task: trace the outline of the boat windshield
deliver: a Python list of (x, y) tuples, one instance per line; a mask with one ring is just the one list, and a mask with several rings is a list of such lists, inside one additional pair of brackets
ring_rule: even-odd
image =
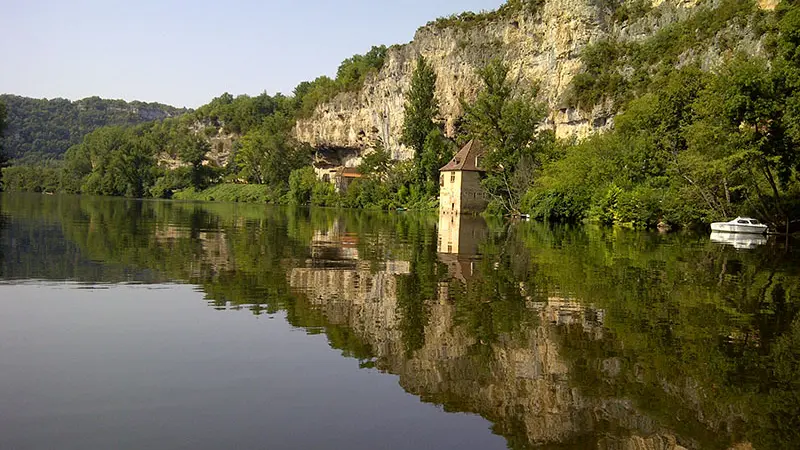
[(760, 224), (760, 222), (758, 220), (752, 219), (750, 221), (751, 224), (756, 225)]
[(739, 224), (748, 224), (750, 223), (746, 220), (743, 220), (741, 219), (736, 222)]

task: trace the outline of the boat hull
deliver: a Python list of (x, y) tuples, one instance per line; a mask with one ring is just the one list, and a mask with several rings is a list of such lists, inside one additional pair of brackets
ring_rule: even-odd
[(711, 223), (711, 230), (716, 232), (733, 233), (756, 234), (764, 234), (768, 231), (768, 226), (761, 224), (755, 225), (728, 223), (724, 222)]

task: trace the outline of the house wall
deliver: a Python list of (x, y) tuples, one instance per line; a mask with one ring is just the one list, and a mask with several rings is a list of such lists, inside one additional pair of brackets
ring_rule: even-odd
[(481, 184), (480, 172), (471, 171), (461, 172), (462, 176), (461, 182), (460, 201), (460, 214), (478, 214), (484, 211), (488, 204), (488, 198)]
[(335, 180), (337, 175), (338, 167), (334, 168), (323, 168), (313, 167), (318, 180), (329, 182), (335, 185)]
[(440, 174), (440, 205), (439, 210), (440, 214), (459, 214), (461, 210), (461, 188), (463, 171), (442, 171)]
[(480, 173), (472, 171), (444, 171), (440, 173), (440, 214), (478, 214), (484, 211), (488, 203), (488, 199), (480, 183)]

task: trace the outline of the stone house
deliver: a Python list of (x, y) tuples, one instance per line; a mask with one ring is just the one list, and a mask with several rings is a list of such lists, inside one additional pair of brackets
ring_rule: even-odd
[(323, 148), (316, 151), (312, 164), (316, 175), (319, 180), (324, 182), (333, 184), (337, 192), (345, 192), (353, 180), (363, 177), (357, 168), (361, 161), (359, 151), (355, 149)]
[(485, 149), (477, 140), (471, 140), (456, 154), (450, 162), (440, 169), (440, 202), (439, 210), (440, 214), (479, 214), (485, 209), (488, 203), (488, 197), (480, 183), (485, 171), (481, 166), (481, 161), (485, 154)]

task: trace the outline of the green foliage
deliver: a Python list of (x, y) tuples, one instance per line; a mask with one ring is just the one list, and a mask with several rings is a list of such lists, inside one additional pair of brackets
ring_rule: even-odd
[(633, 22), (647, 15), (653, 8), (651, 1), (645, 0), (635, 0), (631, 2), (620, 1), (618, 6), (613, 10), (612, 19), (616, 22)]
[(431, 131), (437, 127), (436, 121), (439, 114), (439, 105), (435, 95), (437, 77), (432, 67), (428, 65), (424, 57), (419, 56), (412, 77), (410, 89), (406, 96), (404, 111), (404, 120), (401, 137), (401, 142), (414, 150), (415, 161), (419, 163), (427, 137)]
[(8, 111), (8, 129), (4, 144), (8, 157), (23, 164), (35, 164), (48, 159), (61, 158), (68, 148), (81, 142), (85, 135), (101, 127), (108, 126), (130, 126), (150, 121), (179, 116), (189, 111), (184, 108), (176, 108), (158, 103), (128, 102), (120, 100), (107, 100), (96, 97), (91, 97), (76, 101), (61, 99), (35, 99), (11, 95), (0, 95), (0, 101), (6, 104)]
[(311, 82), (305, 81), (300, 83), (294, 90), (294, 96), (296, 104), (297, 115), (300, 117), (310, 117), (318, 105), (331, 99), (340, 92), (335, 81), (327, 76), (321, 76)]
[(62, 171), (60, 167), (52, 165), (50, 166), (29, 166), (14, 166), (2, 168), (2, 190), (8, 192), (21, 192), (54, 193), (60, 189)]
[(149, 195), (154, 198), (167, 199), (173, 198), (174, 193), (191, 187), (192, 175), (190, 167), (180, 167), (172, 170), (167, 170), (157, 178), (154, 184), (149, 190)]
[(333, 184), (321, 181), (317, 178), (314, 169), (310, 165), (302, 168), (294, 170), (291, 175), (289, 181), (288, 203), (294, 205), (337, 206), (341, 205), (341, 198), (335, 191)]
[(414, 150), (414, 161), (416, 172), (416, 181), (422, 184), (426, 196), (436, 196), (438, 189), (439, 168), (446, 164), (454, 152), (454, 143), (446, 137), (438, 123), (439, 107), (435, 94), (436, 84), (436, 75), (432, 68), (423, 57), (419, 56), (417, 60), (417, 65), (412, 76), (411, 87), (406, 97), (404, 121), (401, 138), (401, 142)]
[(424, 182), (424, 191), (428, 196), (437, 197), (439, 190), (439, 169), (445, 165), (453, 156), (456, 150), (455, 143), (444, 135), (440, 128), (436, 127), (429, 132), (425, 139), (421, 156), (417, 166), (418, 179)]
[(156, 165), (154, 157), (154, 148), (150, 142), (140, 139), (136, 132), (119, 127), (105, 127), (87, 135), (83, 143), (70, 149), (66, 155), (64, 176), (76, 180), (80, 192), (95, 195), (107, 195), (140, 197), (149, 191), (156, 178)]
[(524, 197), (524, 208), (538, 218), (566, 220), (586, 219), (645, 227), (664, 222), (679, 224), (705, 223), (741, 215), (753, 215), (768, 223), (776, 231), (790, 230), (791, 224), (800, 213), (798, 174), (800, 137), (800, 68), (793, 60), (792, 14), (786, 14), (775, 41), (782, 53), (770, 61), (742, 56), (733, 57), (714, 74), (705, 73), (692, 66), (662, 72), (652, 78), (650, 92), (628, 103), (626, 112), (615, 117), (616, 128), (612, 133), (592, 138), (568, 150), (561, 160), (545, 166), (543, 175)]
[(366, 176), (381, 180), (387, 176), (392, 166), (391, 156), (389, 154), (382, 145), (378, 145), (373, 151), (366, 154), (362, 157), (362, 161), (358, 168), (359, 173)]
[(492, 11), (484, 11), (477, 13), (469, 11), (459, 14), (454, 14), (446, 17), (442, 17), (428, 23), (426, 26), (442, 29), (445, 28), (454, 28), (460, 30), (468, 30), (488, 25), (502, 19), (508, 19), (522, 14), (531, 15), (537, 14), (545, 0), (508, 0), (497, 9)]
[(361, 88), (367, 76), (382, 68), (384, 63), (387, 51), (387, 46), (374, 46), (364, 55), (356, 55), (343, 61), (340, 65), (337, 71), (336, 82), (340, 90), (345, 91), (355, 91)]
[[(602, 40), (584, 48), (581, 57), (584, 67), (582, 72), (573, 79), (567, 99), (568, 104), (587, 110), (607, 99), (612, 100), (614, 108), (619, 109), (628, 101), (656, 89), (651, 83), (654, 76), (665, 70), (669, 71), (679, 62), (680, 56), (688, 51), (717, 40), (716, 45), (725, 45), (726, 38), (734, 43), (739, 39), (734, 28), (740, 26), (758, 29), (764, 21), (765, 15), (752, 0), (723, 0), (716, 5), (699, 7), (689, 18), (666, 26), (644, 40), (624, 43), (611, 40)], [(618, 12), (632, 20), (627, 8), (634, 8), (634, 17), (646, 12), (646, 3), (635, 3)]]
[(624, 101), (629, 85), (618, 69), (617, 62), (624, 57), (625, 51), (623, 47), (615, 41), (603, 40), (591, 45), (586, 46), (582, 51), (581, 58), (584, 65), (584, 70), (572, 79), (568, 103), (572, 104), (584, 110), (589, 110), (594, 106), (609, 98), (618, 103)]
[(301, 205), (307, 205), (311, 203), (312, 196), (315, 185), (319, 182), (313, 167), (309, 166), (303, 168), (297, 169), (292, 172), (289, 179), (289, 189), (288, 196), (290, 204)]
[(545, 116), (546, 106), (536, 101), (538, 90), (537, 86), (516, 95), (508, 78), (508, 67), (501, 61), (496, 59), (478, 72), (485, 87), (472, 105), (464, 104), (464, 128), (469, 138), (479, 140), (485, 147), (487, 152), (483, 165), (487, 172), (484, 187), (505, 212), (517, 212), (522, 194), (532, 182), (534, 171), (543, 162), (544, 156), (553, 141), (553, 135), (548, 132), (539, 132), (539, 125)]
[(250, 183), (265, 184), (284, 190), (288, 188), (289, 177), (292, 171), (310, 163), (311, 150), (309, 146), (297, 143), (291, 136), (291, 129), (293, 122), (286, 116), (280, 113), (266, 118), (260, 127), (252, 130), (241, 139), (241, 146), (235, 156), (236, 171), (240, 179)]
[(203, 137), (195, 135), (188, 135), (181, 141), (178, 151), (178, 155), (181, 161), (189, 166), (190, 170), (189, 178), (191, 186), (196, 190), (201, 190), (205, 188), (209, 182), (209, 178), (212, 176), (211, 169), (208, 165), (203, 165), (206, 160), (206, 155), (211, 149), (209, 142)]
[(344, 92), (354, 92), (361, 88), (368, 76), (378, 71), (383, 67), (388, 49), (384, 46), (374, 46), (364, 55), (356, 55), (343, 61), (338, 68), (335, 81), (325, 76), (319, 77), (311, 82), (302, 82), (294, 90), (294, 102), (298, 117), (304, 118), (310, 116), (319, 104), (329, 101), (338, 94)]
[(175, 193), (172, 198), (176, 200), (209, 201), (240, 203), (259, 203), (280, 204), (282, 201), (282, 193), (278, 192), (266, 185), (224, 184), (218, 184), (201, 191), (197, 191), (192, 188), (188, 188)]
[(291, 108), (291, 100), (280, 94), (271, 97), (266, 92), (254, 97), (243, 95), (235, 97), (226, 92), (219, 97), (215, 98), (209, 103), (199, 108), (193, 115), (196, 120), (206, 124), (212, 124), (216, 127), (222, 127), (223, 132), (242, 135), (254, 128), (258, 127), (265, 118), (278, 112), (289, 113)]

